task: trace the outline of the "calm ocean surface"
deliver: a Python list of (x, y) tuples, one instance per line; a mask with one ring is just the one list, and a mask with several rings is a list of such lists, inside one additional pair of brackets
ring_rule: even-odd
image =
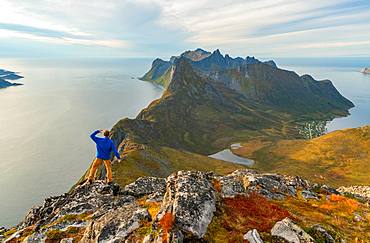
[(0, 225), (10, 226), (17, 223), (22, 219), (29, 208), (36, 204), (40, 204), (45, 197), (66, 192), (80, 177), (90, 164), (94, 156), (95, 148), (89, 137), (90, 133), (94, 130), (102, 128), (110, 129), (118, 120), (124, 117), (135, 117), (140, 110), (162, 94), (162, 90), (147, 82), (143, 82), (132, 78), (140, 76), (150, 67), (152, 60), (124, 60), (120, 59), (98, 60), (0, 60), (0, 68), (17, 71), (26, 78), (18, 80), (26, 85), (0, 89)]
[[(25, 86), (12, 87), (0, 90), (0, 225), (8, 226), (18, 223), (31, 206), (42, 203), (45, 197), (64, 193), (77, 181), (89, 165), (94, 156), (94, 145), (89, 138), (90, 131), (102, 128), (110, 128), (122, 117), (135, 117), (140, 110), (162, 94), (161, 89), (148, 83), (131, 78), (141, 76), (150, 66), (152, 59), (100, 59), (78, 60), (0, 59), (0, 68), (21, 72), (25, 79), (20, 80)], [(300, 74), (308, 73), (317, 79), (330, 79), (342, 94), (354, 102), (356, 107), (350, 110), (351, 116), (334, 120), (328, 127), (330, 131), (343, 128), (361, 126), (370, 123), (370, 75), (363, 75), (359, 71), (362, 67), (370, 66), (370, 58), (352, 59), (277, 59), (278, 65), (282, 68), (293, 70)]]

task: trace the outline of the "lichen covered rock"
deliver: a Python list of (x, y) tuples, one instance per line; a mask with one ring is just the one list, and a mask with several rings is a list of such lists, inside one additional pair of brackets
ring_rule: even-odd
[(213, 214), (216, 210), (216, 193), (211, 182), (212, 178), (210, 174), (200, 172), (184, 171), (180, 171), (173, 174), (167, 178), (167, 186), (166, 191), (160, 211), (157, 217), (158, 222), (167, 214), (173, 215), (174, 219), (174, 228), (175, 235), (178, 234), (176, 230), (183, 232), (187, 235), (197, 238), (202, 238), (206, 232), (208, 225), (212, 220)]
[(113, 211), (109, 212), (95, 220), (90, 222), (86, 229), (81, 242), (121, 242), (125, 241), (130, 234), (141, 226), (142, 226), (143, 222), (147, 222), (151, 221), (151, 217), (146, 209), (139, 208), (136, 204), (130, 204), (129, 205), (123, 206)]
[(259, 234), (257, 230), (255, 229), (248, 231), (243, 237), (243, 239), (248, 241), (250, 243), (263, 243), (263, 240), (261, 239)]
[(274, 237), (280, 238), (292, 243), (297, 243), (306, 242), (304, 243), (310, 242), (314, 242), (314, 239), (298, 226), (292, 222), (289, 218), (285, 218), (284, 220), (277, 222), (271, 230), (271, 235)]
[(166, 182), (165, 178), (147, 177), (142, 177), (140, 178), (139, 178), (134, 182), (126, 186), (125, 187), (123, 193), (137, 197), (148, 195), (156, 193), (160, 194), (164, 194), (166, 189)]

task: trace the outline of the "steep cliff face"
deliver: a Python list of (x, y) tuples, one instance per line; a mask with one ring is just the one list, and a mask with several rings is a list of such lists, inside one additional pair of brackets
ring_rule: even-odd
[(329, 80), (317, 81), (308, 75), (298, 76), (295, 72), (280, 69), (261, 63), (251, 65), (242, 66), (237, 69), (229, 69), (213, 72), (209, 76), (214, 80), (221, 83), (230, 88), (242, 94), (247, 97), (274, 108), (274, 109), (297, 115), (301, 115), (309, 117), (321, 113), (325, 113), (330, 114), (334, 117), (348, 115), (348, 110), (354, 105), (340, 94)]
[(257, 59), (253, 57), (247, 56), (246, 58), (236, 57), (238, 58), (233, 58), (228, 55), (223, 56), (218, 49), (213, 52), (212, 53), (199, 48), (193, 51), (186, 51), (178, 56), (172, 56), (169, 61), (165, 61), (161, 59), (156, 59), (152, 64), (151, 68), (140, 80), (148, 81), (167, 87), (168, 83), (172, 80), (172, 76), (168, 75), (170, 71), (176, 64), (179, 59), (185, 59), (198, 71), (205, 75), (209, 75), (211, 73), (215, 71), (219, 71), (239, 68), (242, 66), (253, 64), (263, 63), (272, 67), (277, 67), (274, 61), (270, 60), (271, 61), (262, 62)]
[(0, 233), (0, 238), (6, 242), (161, 242), (222, 242), (247, 240), (251, 242), (315, 242), (366, 241), (370, 239), (368, 228), (370, 223), (368, 216), (369, 210), (365, 203), (369, 198), (358, 195), (342, 194), (333, 188), (324, 185), (312, 184), (302, 178), (275, 174), (265, 174), (250, 170), (239, 170), (225, 176), (221, 176), (212, 172), (186, 171), (179, 171), (166, 178), (143, 177), (112, 194), (112, 188), (99, 181), (92, 184), (79, 186), (70, 192), (62, 195), (46, 199), (43, 205), (33, 208), (18, 226)]

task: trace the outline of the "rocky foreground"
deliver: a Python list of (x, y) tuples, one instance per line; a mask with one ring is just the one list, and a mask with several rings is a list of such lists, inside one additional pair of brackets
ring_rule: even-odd
[[(47, 198), (42, 206), (33, 208), (19, 225), (11, 229), (0, 229), (0, 239), (6, 242), (243, 242), (344, 242), (361, 241), (366, 242), (370, 240), (370, 215), (367, 194), (352, 197), (350, 191), (357, 188), (342, 188), (343, 194), (335, 189), (324, 185), (312, 184), (302, 178), (275, 174), (263, 174), (250, 170), (238, 170), (228, 175), (220, 176), (215, 174), (196, 171), (179, 171), (166, 178), (143, 177), (121, 189), (116, 186), (108, 186), (99, 181), (89, 185), (78, 186), (69, 192), (59, 196)], [(359, 193), (368, 189), (360, 187)]]

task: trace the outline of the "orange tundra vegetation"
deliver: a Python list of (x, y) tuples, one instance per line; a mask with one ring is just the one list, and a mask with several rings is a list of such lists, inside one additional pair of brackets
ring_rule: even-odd
[(174, 223), (174, 215), (173, 217), (172, 213), (166, 212), (162, 218), (161, 218), (159, 222), (164, 232), (163, 235), (163, 242), (166, 242), (167, 240), (167, 235), (170, 231), (171, 230)]
[[(323, 194), (320, 200), (308, 200), (293, 198), (287, 198), (287, 200), (277, 201), (280, 205), (288, 210), (295, 218), (299, 218), (301, 223), (304, 228), (309, 228), (318, 223), (331, 232), (341, 232), (331, 235), (336, 239), (342, 238), (346, 236), (350, 239), (358, 239), (359, 241), (364, 240), (363, 242), (370, 242), (366, 240), (370, 239), (370, 218), (367, 217), (370, 215), (369, 207), (365, 204), (363, 204), (353, 199), (339, 195), (332, 194), (327, 196)], [(357, 221), (355, 219), (355, 215), (361, 216), (361, 220)]]
[(243, 233), (247, 229), (257, 229), (258, 231), (265, 232), (270, 230), (276, 222), (290, 216), (289, 212), (273, 202), (269, 201), (264, 197), (256, 193), (254, 193), (246, 197), (244, 196), (238, 196), (234, 198), (228, 198), (224, 199), (226, 217), (227, 219), (225, 222), (225, 227), (232, 229), (233, 228), (238, 228), (235, 223), (241, 226)]
[(281, 207), (276, 203), (268, 200), (264, 197), (256, 193), (252, 193), (250, 196), (237, 196), (233, 198), (225, 198), (220, 205), (209, 227), (205, 238), (212, 242), (243, 242), (243, 236), (249, 229), (256, 229), (260, 232), (269, 232), (276, 222), (287, 217), (293, 218), (287, 210)]

